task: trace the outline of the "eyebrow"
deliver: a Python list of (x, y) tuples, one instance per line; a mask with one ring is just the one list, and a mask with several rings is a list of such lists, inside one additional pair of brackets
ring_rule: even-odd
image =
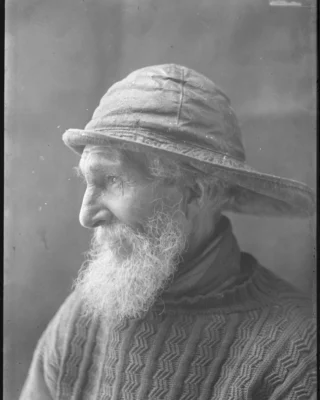
[[(93, 172), (95, 172), (106, 175), (114, 173), (118, 175), (123, 175), (123, 170), (121, 174), (114, 166), (94, 165), (96, 166), (90, 166), (88, 173)], [(85, 179), (86, 175), (81, 166), (81, 161), (78, 166), (74, 166), (73, 169), (75, 173), (76, 176), (80, 178)]]

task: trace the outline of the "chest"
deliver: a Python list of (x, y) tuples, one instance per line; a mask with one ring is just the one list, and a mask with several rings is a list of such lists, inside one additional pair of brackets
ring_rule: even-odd
[(76, 339), (67, 344), (65, 355), (58, 384), (60, 399), (89, 400), (112, 399), (116, 400), (129, 399), (169, 399), (189, 400), (194, 399), (250, 399), (257, 385), (262, 386), (257, 371), (257, 349), (252, 347), (253, 342), (249, 337), (255, 334), (255, 324), (247, 321), (245, 325), (235, 317), (227, 319), (219, 317), (204, 318), (165, 316), (152, 316), (143, 320), (127, 321), (109, 333), (100, 327), (88, 327), (82, 340)]

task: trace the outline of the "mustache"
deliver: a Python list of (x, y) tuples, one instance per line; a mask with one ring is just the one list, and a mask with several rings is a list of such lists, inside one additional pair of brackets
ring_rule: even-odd
[(119, 245), (123, 244), (126, 245), (126, 238), (129, 237), (138, 241), (142, 240), (152, 240), (155, 246), (163, 234), (163, 230), (179, 230), (179, 223), (173, 219), (171, 215), (167, 213), (158, 211), (154, 216), (149, 218), (144, 224), (141, 224), (135, 228), (125, 223), (118, 222), (108, 226), (101, 225), (94, 230), (92, 238), (92, 245), (102, 245), (107, 242), (110, 244)]
[(114, 248), (119, 247), (128, 247), (130, 241), (143, 240), (147, 239), (147, 235), (137, 231), (129, 225), (120, 222), (109, 226), (101, 226), (95, 229), (92, 236), (91, 245), (93, 249), (102, 249), (104, 245)]
[(182, 229), (178, 222), (179, 216), (185, 218), (185, 213), (180, 209), (181, 199), (179, 202), (170, 206), (169, 205), (165, 205), (163, 201), (159, 201), (155, 204), (152, 216), (134, 226), (117, 221), (114, 222), (110, 225), (100, 225), (99, 227), (95, 228), (92, 239), (94, 243), (109, 241), (113, 241), (122, 234), (126, 236), (126, 234), (141, 240), (150, 239), (156, 239), (162, 236), (164, 225), (169, 229)]
[(92, 240), (97, 242), (101, 241), (102, 242), (107, 240), (110, 241), (114, 240), (118, 235), (125, 234), (139, 238), (148, 238), (147, 227), (146, 223), (145, 225), (140, 224), (136, 227), (131, 226), (128, 224), (123, 223), (119, 221), (114, 223), (111, 225), (101, 225), (94, 230), (93, 233)]

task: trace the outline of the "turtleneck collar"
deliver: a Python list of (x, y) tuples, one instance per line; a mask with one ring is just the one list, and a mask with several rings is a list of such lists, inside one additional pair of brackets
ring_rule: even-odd
[(198, 295), (205, 296), (209, 294), (219, 293), (233, 284), (239, 278), (240, 272), (240, 258), (241, 254), (236, 240), (233, 234), (231, 223), (227, 217), (222, 216), (219, 222), (214, 235), (203, 251), (196, 257), (192, 260), (186, 263), (181, 263), (176, 274), (167, 290), (162, 294), (162, 300), (185, 297), (191, 298)]

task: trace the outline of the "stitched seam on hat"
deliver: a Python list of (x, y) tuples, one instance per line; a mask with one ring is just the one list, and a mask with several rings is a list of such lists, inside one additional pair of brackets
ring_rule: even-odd
[(184, 76), (184, 71), (182, 68), (182, 78), (181, 89), (180, 102), (178, 111), (177, 120), (177, 125), (179, 125), (180, 118), (182, 107), (183, 100), (184, 94), (184, 83), (185, 85)]

